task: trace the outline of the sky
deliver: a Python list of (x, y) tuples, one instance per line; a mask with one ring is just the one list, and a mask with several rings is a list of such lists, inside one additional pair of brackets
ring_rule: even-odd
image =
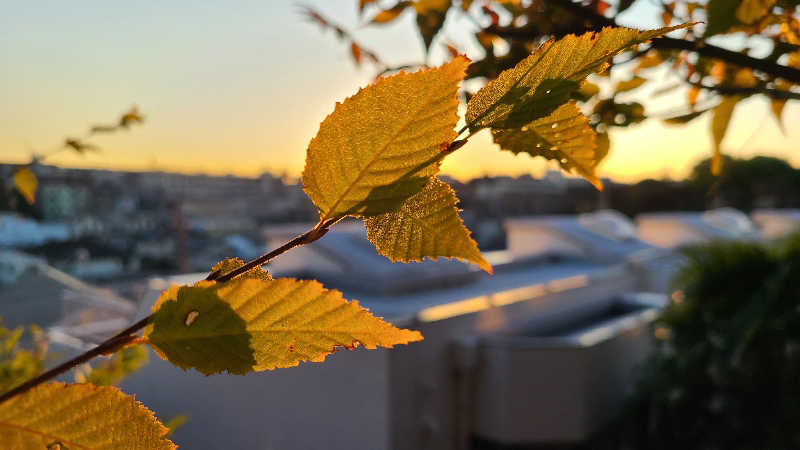
[[(357, 68), (350, 59), (350, 47), (303, 18), (297, 3), (290, 1), (162, 1), (116, 2), (85, 0), (78, 2), (51, 1), (19, 2), (0, 0), (3, 13), (0, 20), (0, 162), (27, 162), (33, 152), (46, 153), (57, 148), (66, 136), (80, 136), (92, 125), (115, 121), (123, 112), (135, 104), (146, 117), (144, 125), (91, 140), (103, 150), (82, 156), (65, 151), (47, 160), (50, 164), (130, 170), (157, 170), (254, 176), (266, 170), (295, 177), (302, 172), (306, 146), (336, 104), (371, 82), (376, 70), (368, 64)], [(709, 114), (685, 127), (669, 127), (655, 120), (624, 130), (613, 130), (611, 153), (598, 170), (600, 176), (628, 182), (650, 177), (680, 179), (712, 150)], [(782, 135), (765, 99), (750, 99), (737, 108), (722, 148), (730, 155), (741, 157), (764, 154), (782, 157), (800, 167), (800, 129), (787, 125), (787, 136)], [(387, 63), (400, 65), (424, 60), (423, 47), (410, 12), (389, 26), (365, 27), (357, 15), (356, 0), (310, 0), (305, 2), (352, 30), (360, 44), (378, 53)], [(442, 172), (462, 180), (485, 175), (540, 175), (553, 165), (541, 159), (498, 151), (485, 130), (444, 162)], [(438, 64), (446, 58), (443, 43), (448, 41), (475, 58), (481, 55), (468, 34), (475, 25), (452, 10), (444, 30), (434, 42), (429, 62)], [(668, 70), (656, 70), (644, 75), (661, 82), (619, 98), (643, 101), (651, 112), (671, 111), (684, 103), (685, 91), (653, 100), (648, 92), (671, 82)], [(642, 27), (659, 25), (658, 13), (641, 0), (620, 21)], [(788, 104), (784, 113), (784, 124), (799, 123), (800, 104)], [(613, 71), (612, 78), (624, 79), (630, 74)]]

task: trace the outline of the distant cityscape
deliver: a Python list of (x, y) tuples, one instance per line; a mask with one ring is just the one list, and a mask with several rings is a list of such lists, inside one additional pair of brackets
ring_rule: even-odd
[[(252, 258), (263, 252), (267, 243), (265, 228), (281, 225), (314, 222), (317, 218), (315, 207), (304, 193), (300, 182), (266, 172), (255, 178), (183, 174), (154, 171), (140, 172), (65, 168), (39, 164), (32, 167), (40, 183), (35, 204), (30, 206), (11, 187), (9, 181), (17, 165), (0, 164), (0, 179), (7, 184), (0, 197), (0, 247), (20, 248), (77, 277), (95, 281), (124, 279), (164, 273), (203, 272), (225, 257)], [(698, 165), (692, 179), (681, 181), (647, 180), (631, 185), (604, 180), (605, 190), (599, 191), (582, 179), (567, 177), (557, 170), (548, 171), (542, 178), (501, 176), (476, 178), (464, 183), (444, 177), (456, 190), (461, 201), (462, 216), (482, 250), (498, 250), (506, 247), (506, 231), (503, 225), (506, 218), (547, 214), (575, 214), (613, 208), (632, 218), (639, 213), (657, 211), (696, 211), (723, 206), (734, 206), (746, 212), (754, 208), (800, 207), (800, 172), (776, 158), (759, 157), (752, 160), (728, 161), (732, 178), (727, 185), (707, 176), (707, 161)], [(769, 170), (773, 183), (767, 186), (748, 185), (741, 174)]]

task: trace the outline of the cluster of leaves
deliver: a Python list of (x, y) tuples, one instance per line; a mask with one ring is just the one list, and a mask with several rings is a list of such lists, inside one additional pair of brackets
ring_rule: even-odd
[(800, 234), (769, 248), (752, 243), (716, 243), (686, 250), (688, 264), (679, 275), (672, 303), (657, 322), (655, 332), (659, 339), (655, 354), (646, 367), (642, 383), (623, 417), (610, 431), (603, 444), (596, 442), (591, 448), (710, 449), (792, 449), (800, 447), (800, 432), (796, 426), (800, 417), (800, 385), (796, 382), (800, 374), (800, 288), (795, 277), (800, 271)]
[[(466, 125), (456, 132), (459, 88), (471, 61), (460, 55), (440, 67), (383, 77), (337, 105), (308, 146), (302, 179), (304, 190), (319, 210), (319, 222), (314, 228), (277, 249), (248, 263), (230, 258), (213, 266), (207, 279), (188, 286), (174, 286), (164, 292), (153, 307), (152, 315), (91, 350), (99, 354), (140, 342), (150, 345), (160, 357), (183, 369), (191, 368), (208, 375), (223, 372), (237, 374), (295, 366), (303, 361), (320, 361), (338, 349), (390, 347), (422, 340), (420, 332), (397, 328), (314, 280), (274, 278), (260, 266), (284, 252), (319, 239), (338, 222), (347, 217), (363, 219), (368, 237), (379, 253), (393, 261), (406, 262), (455, 257), (492, 272), (458, 213), (456, 192), (437, 176), (441, 160), (465, 145), (470, 136), (487, 128), (503, 149), (517, 153), (524, 152), (557, 159), (564, 168), (576, 171), (600, 188), (593, 168), (602, 156), (589, 123), (571, 99), (589, 74), (605, 71), (613, 57), (628, 48), (684, 26), (649, 31), (615, 28), (549, 40), (472, 96), (466, 106)], [(92, 448), (102, 442), (113, 442), (116, 448), (173, 448), (164, 428), (146, 409), (118, 391), (89, 384), (68, 385), (42, 384), (22, 394), (0, 399), (0, 438), (15, 444), (81, 446)], [(112, 364), (98, 380), (113, 379), (128, 361), (123, 354), (118, 365)], [(87, 429), (68, 426), (79, 414)], [(83, 412), (63, 411), (80, 400)], [(143, 328), (142, 338), (132, 334)]]
[[(27, 334), (24, 327), (18, 327), (12, 330), (4, 327), (0, 321), (0, 391), (4, 392), (9, 389), (37, 375), (42, 372), (44, 364), (47, 360), (47, 342), (41, 330), (36, 325), (28, 327)], [(21, 345), (23, 340), (31, 341), (30, 350)]]
[(34, 204), (39, 184), (32, 167), (42, 162), (47, 158), (64, 150), (68, 150), (80, 154), (92, 151), (98, 151), (99, 147), (87, 141), (94, 135), (112, 133), (121, 129), (128, 129), (131, 125), (140, 124), (144, 121), (144, 117), (139, 113), (138, 108), (134, 106), (129, 110), (121, 115), (116, 124), (93, 125), (82, 138), (66, 137), (63, 142), (49, 153), (43, 154), (34, 154), (30, 163), (19, 167), (12, 173), (12, 186), (25, 200), (30, 205)]
[[(713, 159), (712, 172), (719, 174), (722, 164), (720, 149), (733, 113), (742, 100), (755, 95), (771, 98), (771, 110), (780, 124), (786, 100), (800, 99), (800, 19), (797, 0), (712, 0), (705, 2), (690, 0), (663, 0), (656, 5), (665, 27), (677, 22), (703, 22), (698, 27), (683, 30), (680, 38), (655, 39), (647, 48), (632, 48), (616, 62), (625, 78), (611, 83), (611, 94), (601, 95), (598, 85), (588, 84), (571, 96), (591, 108), (590, 124), (600, 135), (604, 146), (608, 141), (605, 132), (612, 127), (625, 127), (660, 114), (647, 114), (643, 103), (620, 101), (617, 96), (650, 84), (664, 83), (647, 77), (658, 67), (670, 67), (669, 74), (675, 81), (652, 92), (655, 97), (686, 87), (686, 104), (679, 110), (660, 115), (670, 124), (685, 124), (708, 113), (712, 114)], [(437, 0), (397, 1), (388, 5), (372, 0), (358, 0), (359, 12), (372, 17), (368, 24), (380, 25), (390, 23), (408, 11), (415, 14), (418, 29), (427, 50), (443, 28), (448, 14), (460, 14), (468, 17), (474, 25), (474, 43), (483, 49), (483, 57), (470, 64), (467, 78), (495, 79), (502, 71), (515, 66), (529, 55), (534, 48), (550, 38), (616, 25), (616, 17), (632, 6), (636, 0), (591, 0), (580, 2), (569, 0)], [(745, 36), (743, 48), (735, 51), (709, 44), (707, 38), (736, 33)], [(751, 57), (751, 48), (764, 48), (765, 44), (771, 45), (771, 51), (767, 56)], [(610, 72), (606, 72), (602, 77), (610, 77)]]

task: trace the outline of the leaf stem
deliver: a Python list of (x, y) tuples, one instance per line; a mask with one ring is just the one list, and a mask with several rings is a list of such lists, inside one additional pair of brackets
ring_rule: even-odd
[[(95, 347), (47, 371), (0, 395), (0, 404), (64, 373), (98, 356), (113, 353), (140, 338), (135, 334), (152, 322), (153, 318), (151, 314), (118, 333)], [(321, 221), (310, 230), (296, 237), (279, 247), (251, 261), (240, 267), (223, 274), (218, 271), (213, 272), (205, 279), (220, 282), (227, 281), (252, 269), (260, 266), (293, 248), (311, 243), (319, 239), (327, 233), (332, 226), (344, 218), (343, 217)]]
[(152, 315), (147, 317), (90, 350), (78, 356), (55, 367), (0, 395), (0, 404), (6, 401), (62, 374), (81, 364), (82, 364), (98, 356), (112, 353), (124, 347), (138, 338), (133, 333), (146, 326), (152, 318)]

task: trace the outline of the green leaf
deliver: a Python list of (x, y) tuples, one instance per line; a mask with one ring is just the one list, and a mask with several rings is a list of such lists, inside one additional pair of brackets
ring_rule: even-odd
[(406, 201), (397, 211), (365, 219), (365, 224), (368, 238), (375, 246), (380, 254), (395, 262), (421, 261), (426, 257), (436, 260), (439, 257), (455, 258), (474, 263), (487, 272), (492, 273), (491, 265), (484, 259), (470, 233), (459, 216), (456, 206), (458, 200), (452, 187), (433, 176), (420, 192)]
[(49, 448), (121, 450), (133, 449), (142, 450), (164, 450), (178, 448), (166, 438), (167, 428), (157, 421), (151, 412), (130, 396), (113, 387), (99, 387), (88, 384), (67, 384), (56, 382), (42, 385), (0, 404), (0, 441), (3, 449), (44, 449)]
[(635, 89), (639, 87), (644, 84), (647, 80), (645, 78), (637, 76), (633, 76), (631, 79), (623, 81), (617, 82), (615, 89), (615, 93), (620, 93), (630, 91)]
[(713, 109), (712, 128), (712, 133), (714, 141), (714, 151), (712, 159), (711, 170), (712, 174), (717, 175), (721, 173), (722, 164), (721, 143), (726, 133), (734, 109), (736, 105), (743, 98), (740, 96), (724, 96), (721, 102)]
[(557, 41), (549, 40), (513, 68), (502, 72), (499, 77), (489, 83), (471, 98), (467, 106), (466, 120), (470, 129), (474, 131), (485, 127), (502, 128), (515, 128), (520, 127), (538, 118), (547, 116), (559, 106), (567, 101), (571, 93), (579, 88), (580, 84), (590, 73), (599, 72), (607, 68), (610, 60), (624, 49), (689, 25), (684, 25), (647, 31), (642, 31), (626, 28), (605, 28), (599, 32), (590, 32), (579, 36), (568, 35)]
[(495, 141), (503, 149), (517, 154), (526, 153), (532, 156), (539, 156), (558, 161), (564, 170), (576, 172), (588, 180), (598, 189), (602, 189), (602, 181), (595, 175), (595, 169), (604, 156), (605, 152), (599, 152), (595, 140), (595, 132), (589, 125), (587, 119), (581, 112), (575, 103), (571, 102), (560, 107), (548, 117), (538, 119), (518, 129), (493, 129), (492, 133)]
[(201, 281), (192, 286), (174, 286), (163, 293), (153, 308), (153, 322), (145, 330), (146, 339), (160, 357), (181, 368), (193, 368), (207, 375), (224, 371), (234, 374), (296, 366), (302, 361), (320, 362), (339, 348), (353, 348), (359, 344), (371, 349), (422, 340), (421, 334), (415, 331), (399, 329), (374, 316), (355, 301), (347, 302), (338, 291), (326, 289), (317, 281), (281, 278), (270, 281), (255, 279), (235, 279), (225, 282)]
[(316, 136), (309, 145), (303, 177), (304, 190), (318, 208), (322, 220), (333, 219), (348, 215), (372, 216), (395, 210), (408, 198), (420, 191), (429, 177), (438, 173), (438, 162), (445, 156), (441, 149), (449, 145), (456, 136), (454, 129), (457, 122), (458, 88), (469, 62), (465, 57), (456, 57), (444, 66), (408, 74), (404, 73), (381, 79), (336, 106), (335, 111), (323, 121)]

